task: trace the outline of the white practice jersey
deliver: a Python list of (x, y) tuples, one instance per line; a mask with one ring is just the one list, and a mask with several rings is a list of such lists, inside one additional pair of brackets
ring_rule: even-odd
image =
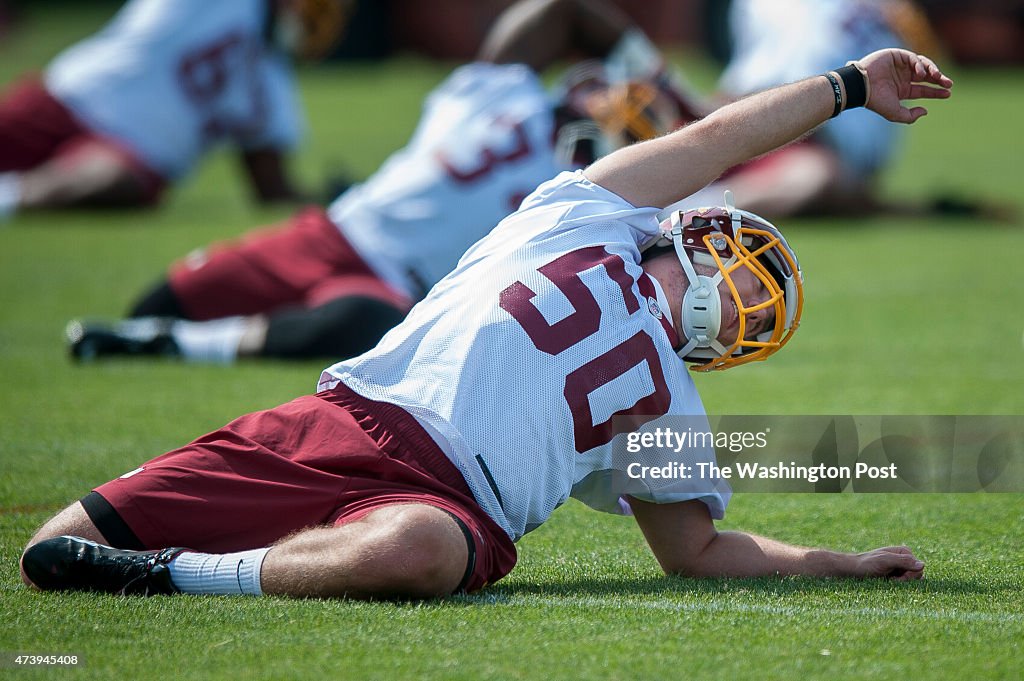
[[(884, 0), (734, 0), (730, 10), (730, 27), (734, 54), (719, 82), (719, 89), (730, 96), (737, 97), (827, 72), (879, 49), (904, 46), (889, 25), (884, 10)], [(826, 124), (815, 136), (835, 150), (850, 169), (860, 174), (868, 174), (881, 168), (896, 151), (901, 134), (900, 127), (865, 109), (849, 110)]]
[[(637, 208), (577, 173), (565, 172), (540, 186), (518, 210), (466, 253), (452, 273), (445, 277), (375, 349), (324, 370), (319, 389), (328, 389), (340, 381), (367, 398), (397, 404), (423, 422), (462, 473), (478, 502), (514, 541), (546, 520), (570, 495), (599, 510), (620, 512), (623, 440), (628, 436), (617, 424), (631, 415), (693, 415), (706, 424), (703, 407), (685, 364), (673, 351), (674, 333), (658, 302), (658, 286), (641, 270), (639, 246), (659, 234), (655, 208)], [(651, 480), (628, 493), (659, 504), (701, 498), (715, 517), (722, 517), (730, 493), (722, 481), (706, 482), (694, 491), (666, 481)], [(689, 460), (715, 461), (712, 449), (698, 448), (685, 454)]]
[(45, 75), (46, 88), (89, 128), (126, 144), (151, 168), (171, 180), (185, 175), (214, 143), (230, 140), (244, 148), (288, 148), (298, 143), (303, 125), (290, 69), (284, 57), (265, 45), (264, 33), (269, 3), (265, 0), (131, 0), (102, 31), (66, 50), (51, 63)]
[(390, 284), (416, 301), (455, 266), (462, 254), (505, 216), (516, 210), (524, 197), (563, 169), (556, 165), (553, 148), (553, 106), (537, 75), (526, 66), (477, 63), (460, 67), (427, 97), (420, 123), (407, 147), (392, 155), (370, 179), (349, 189), (330, 206), (327, 213), (372, 269)]

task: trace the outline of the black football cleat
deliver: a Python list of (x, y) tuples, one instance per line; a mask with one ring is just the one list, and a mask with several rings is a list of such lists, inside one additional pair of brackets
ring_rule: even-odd
[(80, 537), (62, 536), (40, 542), (29, 548), (22, 557), (22, 569), (36, 587), (42, 590), (66, 590), (95, 591), (126, 595), (151, 595), (180, 593), (171, 581), (168, 563), (186, 549), (170, 548), (152, 551), (136, 551), (116, 549)]
[(179, 356), (180, 352), (177, 345), (169, 333), (173, 320), (160, 318), (139, 318), (125, 320), (112, 324), (90, 321), (74, 320), (68, 323), (65, 332), (71, 357), (78, 361), (90, 361), (99, 357), (115, 355), (129, 356), (134, 355), (169, 356)]

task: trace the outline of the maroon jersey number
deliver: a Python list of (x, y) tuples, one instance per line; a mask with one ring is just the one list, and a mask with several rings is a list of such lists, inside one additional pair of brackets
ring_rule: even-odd
[(494, 123), (495, 128), (509, 131), (513, 139), (512, 148), (504, 152), (497, 152), (490, 148), (486, 147), (482, 149), (478, 161), (474, 166), (465, 168), (458, 168), (443, 151), (437, 151), (436, 158), (453, 180), (461, 184), (476, 182), (489, 174), (499, 166), (504, 164), (511, 163), (529, 156), (531, 152), (530, 142), (522, 122), (512, 122), (499, 117)]
[[(178, 66), (177, 75), (178, 83), (187, 99), (194, 105), (198, 114), (203, 117), (202, 127), (203, 133), (209, 140), (225, 135), (243, 135), (257, 132), (263, 128), (267, 114), (268, 104), (258, 70), (261, 47), (259, 43), (238, 32), (232, 32), (183, 56)], [(238, 111), (226, 118), (219, 114), (216, 102), (231, 86), (233, 81), (241, 82), (248, 94), (248, 110)]]
[[(458, 184), (472, 184), (484, 179), (501, 166), (528, 158), (533, 152), (528, 135), (523, 123), (500, 118), (494, 121), (494, 128), (508, 131), (512, 138), (512, 146), (508, 151), (500, 152), (488, 147), (483, 148), (475, 165), (459, 168), (443, 150), (437, 151), (435, 155), (437, 160), (451, 179)], [(524, 198), (532, 191), (534, 183), (530, 182), (530, 187), (514, 191), (507, 197), (507, 210), (514, 213)]]
[[(569, 373), (565, 379), (564, 396), (573, 418), (576, 451), (582, 453), (609, 442), (614, 436), (613, 418), (621, 416), (658, 417), (667, 412), (671, 397), (654, 340), (646, 333), (641, 331)], [(624, 262), (620, 256), (610, 253), (602, 246), (591, 246), (562, 255), (538, 269), (569, 301), (575, 311), (561, 320), (550, 325), (531, 301), (537, 294), (520, 280), (501, 291), (498, 304), (519, 323), (537, 349), (554, 356), (563, 352), (596, 333), (600, 326), (602, 311), (593, 294), (578, 275), (601, 265), (609, 278), (621, 289), (627, 312), (633, 315), (641, 306), (632, 289), (635, 280), (626, 272)], [(654, 386), (654, 392), (638, 397), (632, 405), (616, 412), (604, 422), (594, 425), (589, 397), (594, 391), (638, 366), (645, 362)]]

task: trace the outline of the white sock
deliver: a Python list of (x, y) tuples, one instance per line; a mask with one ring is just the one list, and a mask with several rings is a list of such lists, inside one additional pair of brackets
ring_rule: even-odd
[(171, 325), (170, 333), (184, 358), (191, 361), (230, 364), (236, 360), (240, 341), (248, 328), (248, 318), (241, 316), (199, 322), (180, 320)]
[(181, 592), (191, 594), (240, 595), (262, 595), (260, 576), (263, 560), (269, 548), (226, 554), (211, 554), (186, 551), (174, 558), (168, 565), (173, 583)]
[(20, 175), (16, 172), (8, 172), (4, 173), (0, 173), (0, 221), (11, 215), (18, 209), (20, 201)]

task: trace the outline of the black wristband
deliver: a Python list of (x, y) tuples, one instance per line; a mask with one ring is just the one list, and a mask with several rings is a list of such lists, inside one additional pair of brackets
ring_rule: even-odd
[(831, 117), (834, 118), (843, 110), (842, 91), (839, 82), (835, 75), (831, 72), (827, 72), (823, 75), (830, 81), (834, 96), (834, 108)]
[(834, 71), (842, 79), (846, 92), (846, 104), (845, 109), (862, 107), (866, 104), (867, 96), (866, 80), (864, 75), (854, 64), (849, 64)]

